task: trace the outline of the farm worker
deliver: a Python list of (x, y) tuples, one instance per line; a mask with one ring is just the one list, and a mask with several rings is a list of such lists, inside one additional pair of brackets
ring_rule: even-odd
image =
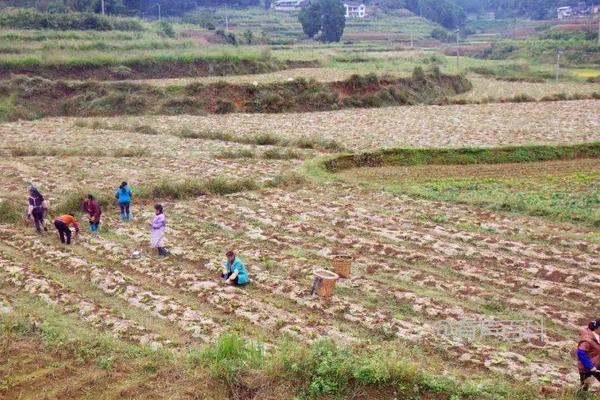
[(130, 221), (130, 205), (132, 197), (132, 192), (126, 181), (123, 181), (115, 193), (115, 197), (119, 203), (120, 211), (121, 215), (120, 216), (122, 221)]
[(93, 232), (97, 232), (99, 228), (100, 219), (102, 212), (101, 207), (98, 202), (92, 194), (88, 194), (83, 206), (84, 210), (88, 213), (89, 217), (90, 231)]
[(580, 376), (581, 390), (586, 391), (589, 389), (589, 383), (587, 383), (588, 378), (593, 376), (600, 382), (600, 372), (597, 367), (600, 367), (600, 319), (597, 319), (589, 323), (587, 327), (581, 327), (580, 332), (580, 340), (578, 344), (577, 351), (578, 365)]
[(29, 190), (28, 208), (27, 215), (29, 220), (33, 219), (36, 230), (39, 234), (42, 232), (42, 228), (46, 231), (48, 230), (44, 225), (44, 217), (47, 212), (47, 203), (42, 195), (36, 187), (32, 186)]
[(233, 251), (228, 251), (226, 254), (227, 259), (224, 266), (222, 277), (227, 284), (242, 285), (249, 283), (249, 279), (248, 275), (247, 270), (243, 262), (237, 257)]
[(168, 253), (164, 246), (164, 240), (166, 224), (166, 218), (164, 214), (162, 205), (157, 204), (154, 206), (155, 210), (155, 215), (152, 219), (150, 223), (151, 232), (150, 236), (150, 240), (151, 246), (157, 249), (159, 256), (166, 256)]
[(63, 244), (65, 243), (65, 237), (66, 235), (66, 244), (69, 245), (71, 244), (71, 230), (69, 226), (72, 225), (75, 229), (75, 236), (79, 235), (79, 225), (75, 218), (73, 214), (66, 214), (58, 217), (54, 220), (54, 225), (58, 232), (60, 239)]

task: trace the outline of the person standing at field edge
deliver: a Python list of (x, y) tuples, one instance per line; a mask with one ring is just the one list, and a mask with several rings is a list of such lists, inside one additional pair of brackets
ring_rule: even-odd
[(44, 225), (44, 217), (47, 212), (47, 203), (42, 195), (36, 187), (32, 186), (29, 190), (28, 206), (27, 217), (30, 221), (33, 217), (33, 221), (37, 232), (40, 233), (42, 232), (42, 228), (46, 231), (47, 229)]
[(61, 243), (65, 244), (65, 236), (66, 238), (66, 244), (69, 245), (71, 244), (71, 230), (69, 226), (72, 225), (75, 229), (75, 238), (79, 235), (80, 228), (78, 223), (73, 214), (66, 214), (58, 217), (54, 220), (54, 225), (58, 232), (61, 242)]
[(87, 212), (89, 216), (90, 232), (94, 233), (98, 231), (100, 223), (100, 219), (102, 212), (101, 207), (97, 200), (92, 194), (88, 194), (83, 206), (85, 212)]
[(132, 193), (131, 189), (126, 181), (123, 181), (115, 193), (115, 197), (119, 203), (120, 211), (121, 215), (120, 216), (122, 221), (130, 221), (130, 205), (132, 198)]
[(580, 330), (580, 340), (578, 344), (577, 351), (578, 366), (580, 377), (581, 386), (580, 390), (587, 391), (589, 388), (588, 378), (594, 377), (600, 382), (600, 370), (597, 369), (600, 367), (600, 319), (597, 319), (589, 323), (587, 327), (583, 326)]

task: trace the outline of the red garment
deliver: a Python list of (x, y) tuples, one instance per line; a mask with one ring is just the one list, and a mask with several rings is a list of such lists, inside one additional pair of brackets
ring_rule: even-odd
[[(582, 327), (580, 330), (580, 341), (578, 345), (578, 349), (585, 350), (593, 364), (597, 367), (600, 367), (600, 345), (594, 336), (592, 331), (587, 327)], [(581, 361), (578, 362), (579, 372), (587, 372)]]
[(101, 214), (102, 214), (101, 208), (97, 200), (88, 200), (90, 199), (84, 201), (84, 209), (89, 215), (91, 221), (94, 222), (99, 222)]

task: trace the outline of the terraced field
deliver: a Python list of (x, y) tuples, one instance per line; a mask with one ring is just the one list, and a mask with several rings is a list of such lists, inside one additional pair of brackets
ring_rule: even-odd
[[(232, 329), (269, 344), (287, 336), (305, 344), (325, 335), (349, 346), (376, 346), (391, 342), (418, 344), (434, 340), (434, 347), (420, 347), (434, 365), (445, 365), (449, 373), (483, 377), (491, 373), (504, 381), (533, 382), (553, 391), (573, 386), (578, 378), (568, 355), (577, 327), (592, 317), (597, 310), (594, 299), (587, 295), (599, 286), (596, 270), (600, 265), (600, 248), (596, 231), (590, 227), (390, 194), (340, 183), (325, 185), (305, 182), (283, 187), (222, 196), (206, 195), (177, 201), (162, 198), (169, 221), (167, 240), (172, 256), (159, 260), (147, 250), (147, 222), (152, 215), (151, 202), (136, 202), (132, 224), (119, 223), (114, 205), (106, 207), (102, 230), (97, 237), (86, 233), (69, 248), (60, 245), (54, 234), (37, 235), (23, 224), (0, 225), (0, 257), (4, 313), (14, 308), (11, 297), (34, 296), (83, 322), (88, 328), (114, 335), (118, 340), (183, 353)], [(83, 188), (99, 194), (108, 193), (124, 178), (136, 189), (161, 181), (221, 176), (262, 180), (288, 174), (300, 166), (301, 160), (233, 159), (220, 157), (224, 150), (243, 149), (260, 153), (278, 146), (243, 145), (232, 141), (182, 138), (176, 134), (180, 128), (217, 130), (242, 137), (264, 131), (289, 139), (301, 136), (341, 140), (345, 147), (358, 150), (389, 145), (444, 146), (545, 142), (559, 143), (598, 140), (599, 121), (590, 110), (599, 109), (599, 101), (435, 107), (409, 107), (290, 115), (235, 115), (208, 117), (151, 117), (78, 120), (61, 118), (3, 124), (0, 128), (6, 155), (0, 164), (2, 195), (13, 199), (34, 181), (55, 205), (70, 191)], [(485, 342), (467, 343), (437, 336), (433, 324), (444, 319), (474, 319), (482, 317), (545, 320), (546, 342), (507, 343)], [(310, 295), (313, 269), (328, 266), (332, 255), (343, 251), (355, 259), (352, 277), (339, 283), (335, 296), (329, 301)], [(253, 284), (243, 289), (221, 286), (217, 274), (226, 248), (235, 248), (249, 266)], [(42, 136), (45, 149), (77, 148), (71, 154), (15, 156), (14, 149), (29, 149)], [(28, 391), (22, 384), (6, 385), (1, 389), (9, 398)], [(112, 157), (113, 151), (143, 147), (144, 152), (128, 157)], [(305, 158), (318, 155), (321, 150), (299, 150)], [(129, 257), (136, 250), (144, 251), (141, 260)], [(145, 133), (133, 129), (141, 125), (153, 128)]]
[[(319, 169), (322, 160), (347, 152), (359, 153), (391, 147), (446, 148), (542, 144), (570, 144), (600, 141), (600, 99), (573, 100), (598, 93), (598, 84), (576, 81), (533, 83), (499, 81), (469, 73), (474, 89), (451, 100), (485, 104), (426, 105), (373, 108), (378, 104), (321, 112), (229, 114), (163, 115), (15, 120), (0, 125), (0, 398), (14, 399), (288, 399), (511, 399), (572, 398), (580, 378), (569, 352), (574, 348), (580, 326), (599, 316), (594, 292), (600, 287), (600, 238), (597, 227), (600, 186), (597, 150), (586, 158), (512, 164), (385, 166), (345, 170), (335, 174)], [(406, 76), (417, 66), (441, 65), (442, 71), (465, 72), (469, 66), (493, 61), (466, 59), (458, 71), (439, 53), (372, 44), (274, 46), (272, 54), (257, 47), (244, 52), (212, 45), (224, 64), (240, 55), (255, 61), (299, 60), (322, 63), (314, 68), (284, 69), (284, 64), (253, 70), (266, 74), (214, 76), (236, 68), (196, 78), (139, 80), (131, 70), (124, 79), (79, 95), (90, 101), (89, 115), (100, 115), (93, 99), (111, 84), (123, 89), (140, 87), (152, 94), (185, 92), (184, 84), (224, 81), (258, 86), (302, 77), (327, 82), (343, 80), (358, 72)], [(39, 85), (60, 82), (61, 91), (72, 84), (61, 77), (60, 62), (113, 54), (110, 66), (132, 59), (174, 57), (187, 69), (186, 53), (203, 54), (205, 44), (193, 38), (166, 39), (157, 33), (109, 34), (110, 43), (103, 45), (100, 33), (7, 32), (19, 39), (0, 50), (19, 59), (53, 52), (53, 73), (18, 92), (27, 100)], [(52, 225), (38, 235), (25, 218), (27, 188), (34, 183), (50, 201), (50, 217), (74, 210), (84, 229), (72, 246), (61, 245)], [(440, 333), (440, 321), (481, 320), (532, 320), (537, 331), (520, 341), (493, 339), (463, 340)], [(353, 258), (351, 277), (339, 280), (331, 299), (311, 294), (315, 269), (328, 268), (337, 253)], [(388, 17), (375, 21), (385, 27), (385, 33), (357, 22), (348, 27), (347, 37), (426, 35), (433, 26), (411, 17), (407, 26), (395, 26)], [(233, 248), (248, 267), (252, 284), (242, 288), (224, 285), (219, 275), (225, 251)], [(149, 246), (149, 223), (157, 202), (163, 203), (168, 222), (166, 236), (169, 257), (158, 257)], [(91, 192), (104, 204), (100, 233), (88, 233), (79, 197)], [(125, 179), (134, 189), (133, 220), (125, 224), (119, 218), (113, 190)], [(259, 28), (261, 19), (243, 26), (244, 14), (232, 14), (232, 29)], [(7, 94), (0, 100), (0, 120), (11, 115), (12, 99)], [(283, 36), (292, 37), (299, 28), (293, 19), (282, 24)], [(569, 101), (539, 101), (545, 96), (570, 97)], [(130, 94), (119, 93), (113, 104), (124, 104)], [(328, 99), (308, 94), (314, 105)], [(371, 78), (357, 80), (368, 91)], [(153, 76), (169, 76), (158, 66)], [(544, 336), (536, 335), (543, 322)]]

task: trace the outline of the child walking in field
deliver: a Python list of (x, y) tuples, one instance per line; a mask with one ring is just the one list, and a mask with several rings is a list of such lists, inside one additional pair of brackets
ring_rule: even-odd
[(126, 181), (123, 181), (115, 193), (115, 198), (117, 199), (120, 209), (120, 216), (122, 221), (130, 221), (130, 206), (132, 199), (132, 193), (131, 189)]

